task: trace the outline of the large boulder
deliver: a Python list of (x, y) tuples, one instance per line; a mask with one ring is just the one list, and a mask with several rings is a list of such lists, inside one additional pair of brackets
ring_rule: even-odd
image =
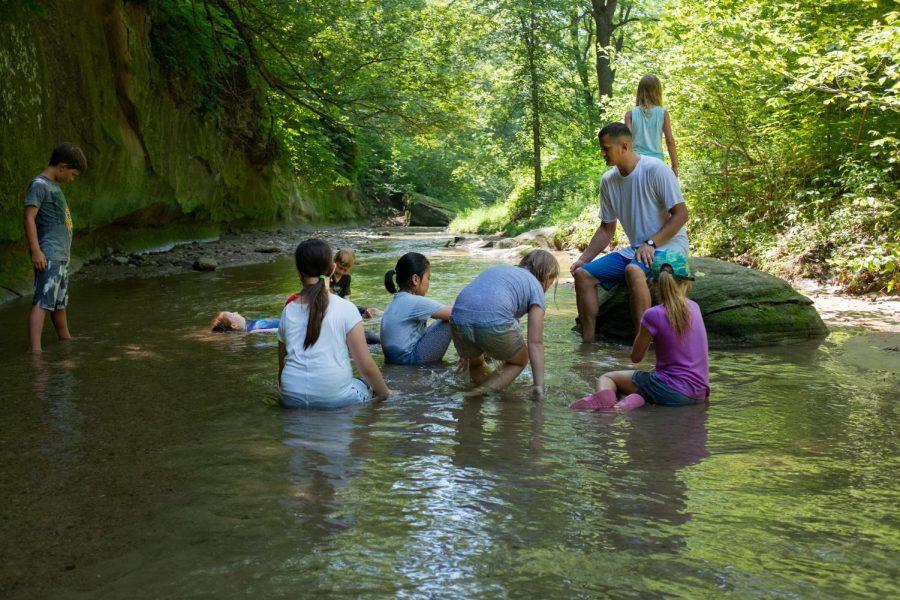
[(407, 206), (407, 223), (412, 226), (447, 226), (452, 219), (453, 215), (450, 211), (440, 205), (433, 199), (420, 194), (410, 194)]
[[(795, 291), (788, 283), (774, 276), (731, 263), (709, 258), (690, 258), (690, 265), (696, 277), (690, 297), (700, 306), (708, 334), (710, 346), (720, 348), (757, 346), (790, 343), (826, 336), (828, 330), (809, 299)], [(598, 287), (602, 305), (598, 317), (596, 330), (598, 334), (615, 339), (633, 340), (635, 333), (629, 310), (629, 298), (626, 286), (620, 285), (608, 294)]]
[(495, 247), (502, 249), (516, 248), (522, 246), (545, 249), (556, 249), (555, 241), (556, 227), (547, 227), (524, 232), (512, 238), (504, 238), (499, 240), (495, 243)]

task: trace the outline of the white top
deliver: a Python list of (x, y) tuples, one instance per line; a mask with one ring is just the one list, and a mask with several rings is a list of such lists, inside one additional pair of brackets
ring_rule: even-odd
[(334, 294), (330, 294), (318, 341), (307, 349), (303, 348), (308, 322), (308, 306), (298, 301), (289, 302), (283, 310), (278, 331), (278, 339), (286, 345), (287, 352), (285, 366), (281, 375), (282, 392), (308, 400), (333, 400), (346, 394), (354, 378), (346, 338), (347, 333), (362, 320), (358, 310), (353, 303)]
[[(634, 258), (636, 248), (658, 231), (666, 221), (671, 208), (684, 202), (678, 181), (671, 168), (657, 158), (641, 155), (634, 169), (627, 177), (622, 175), (615, 165), (603, 174), (600, 187), (601, 209), (599, 215), (604, 223), (620, 221), (631, 246), (617, 251), (629, 260)], [(684, 225), (667, 243), (660, 245), (657, 249), (671, 249), (688, 257), (688, 239)]]

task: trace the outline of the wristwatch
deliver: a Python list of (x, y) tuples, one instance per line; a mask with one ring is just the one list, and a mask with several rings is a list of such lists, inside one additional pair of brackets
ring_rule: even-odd
[(652, 238), (647, 240), (644, 243), (655, 249), (657, 248), (656, 244)]

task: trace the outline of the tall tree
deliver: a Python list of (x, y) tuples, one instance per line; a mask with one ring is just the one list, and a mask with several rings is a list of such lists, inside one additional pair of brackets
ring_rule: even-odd
[(613, 86), (616, 72), (612, 65), (613, 54), (622, 50), (624, 39), (624, 26), (639, 19), (632, 16), (633, 2), (614, 0), (591, 0), (591, 13), (595, 24), (596, 38), (595, 65), (600, 96), (613, 97)]

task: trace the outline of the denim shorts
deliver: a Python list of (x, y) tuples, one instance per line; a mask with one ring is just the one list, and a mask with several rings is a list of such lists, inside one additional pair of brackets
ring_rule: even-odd
[(353, 379), (349, 386), (337, 397), (332, 399), (312, 398), (305, 398), (300, 396), (282, 392), (281, 397), (281, 404), (286, 408), (300, 408), (314, 410), (326, 410), (365, 405), (372, 401), (374, 395), (371, 389), (362, 379)]
[(525, 344), (518, 321), (513, 321), (496, 325), (460, 325), (451, 321), (451, 337), (460, 358), (468, 359), (477, 357), (483, 354), (505, 362), (512, 358), (525, 347)]
[(39, 305), (42, 309), (53, 311), (65, 309), (68, 302), (68, 285), (69, 281), (68, 266), (68, 261), (48, 260), (45, 271), (35, 271), (33, 305)]
[(705, 399), (698, 399), (692, 398), (676, 390), (658, 378), (655, 372), (641, 371), (635, 371), (632, 377), (632, 381), (638, 389), (638, 393), (649, 403), (664, 406), (685, 406), (705, 402)]
[[(604, 289), (608, 290), (621, 283), (625, 283), (625, 270), (628, 265), (637, 265), (648, 277), (650, 273), (650, 268), (643, 263), (635, 259), (628, 259), (618, 252), (614, 251), (600, 257), (581, 267), (583, 269), (600, 282)], [(655, 254), (660, 252), (658, 249)]]

